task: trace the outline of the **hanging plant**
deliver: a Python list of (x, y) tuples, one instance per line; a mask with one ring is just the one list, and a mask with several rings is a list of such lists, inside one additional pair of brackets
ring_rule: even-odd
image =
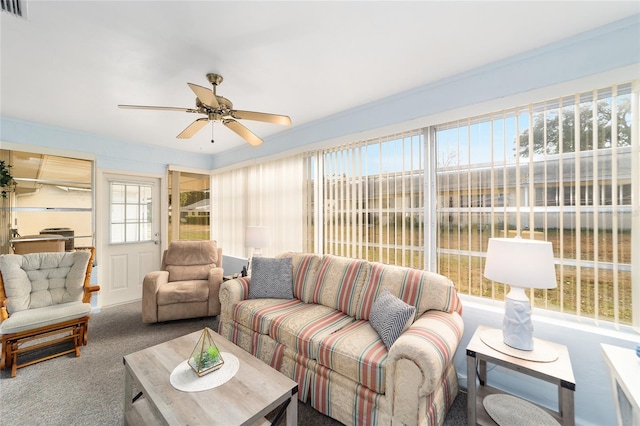
[(0, 194), (3, 198), (7, 198), (7, 193), (12, 186), (15, 186), (15, 182), (10, 172), (11, 165), (7, 165), (4, 160), (0, 160), (0, 187), (2, 190)]

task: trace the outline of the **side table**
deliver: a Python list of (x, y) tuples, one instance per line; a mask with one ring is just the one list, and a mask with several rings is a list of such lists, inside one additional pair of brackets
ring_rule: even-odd
[(492, 348), (483, 341), (482, 334), (497, 330), (481, 325), (476, 330), (466, 349), (467, 361), (468, 404), (467, 411), (469, 425), (492, 425), (496, 424), (486, 411), (483, 404), (483, 399), (487, 396), (493, 394), (510, 394), (488, 385), (487, 380), (487, 363), (498, 365), (557, 385), (558, 389), (558, 411), (553, 411), (533, 403), (532, 404), (542, 409), (563, 425), (575, 426), (574, 403), (575, 381), (568, 351), (566, 346), (534, 338), (534, 349), (537, 342), (556, 352), (552, 361), (542, 362), (527, 360), (527, 351), (510, 350), (508, 354)]
[(612, 388), (613, 392), (617, 418), (620, 425), (636, 425), (640, 424), (640, 361), (633, 350), (601, 343), (601, 347), (604, 358), (611, 371)]

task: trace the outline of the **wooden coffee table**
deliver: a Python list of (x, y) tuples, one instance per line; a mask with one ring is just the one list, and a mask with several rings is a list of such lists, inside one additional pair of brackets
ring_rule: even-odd
[[(198, 331), (158, 345), (124, 356), (125, 372), (124, 423), (134, 425), (140, 424), (197, 425), (252, 425), (264, 423), (264, 416), (286, 402), (286, 424), (292, 426), (297, 424), (297, 383), (212, 331), (213, 340), (221, 352), (228, 352), (239, 359), (239, 370), (228, 382), (212, 389), (195, 392), (185, 392), (175, 389), (170, 382), (170, 375), (174, 368), (189, 357), (203, 331)], [(132, 402), (134, 387), (143, 394)]]

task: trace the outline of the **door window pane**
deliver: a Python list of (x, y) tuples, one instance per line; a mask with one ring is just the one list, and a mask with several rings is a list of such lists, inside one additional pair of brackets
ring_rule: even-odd
[(141, 185), (133, 183), (122, 183), (112, 182), (110, 186), (111, 213), (110, 218), (110, 242), (113, 244), (152, 241), (151, 228), (151, 193), (152, 187), (149, 185)]

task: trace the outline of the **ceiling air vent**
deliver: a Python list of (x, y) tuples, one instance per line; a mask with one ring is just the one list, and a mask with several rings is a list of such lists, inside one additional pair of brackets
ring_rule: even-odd
[(7, 12), (13, 15), (26, 19), (26, 0), (0, 0), (1, 8), (3, 12)]

